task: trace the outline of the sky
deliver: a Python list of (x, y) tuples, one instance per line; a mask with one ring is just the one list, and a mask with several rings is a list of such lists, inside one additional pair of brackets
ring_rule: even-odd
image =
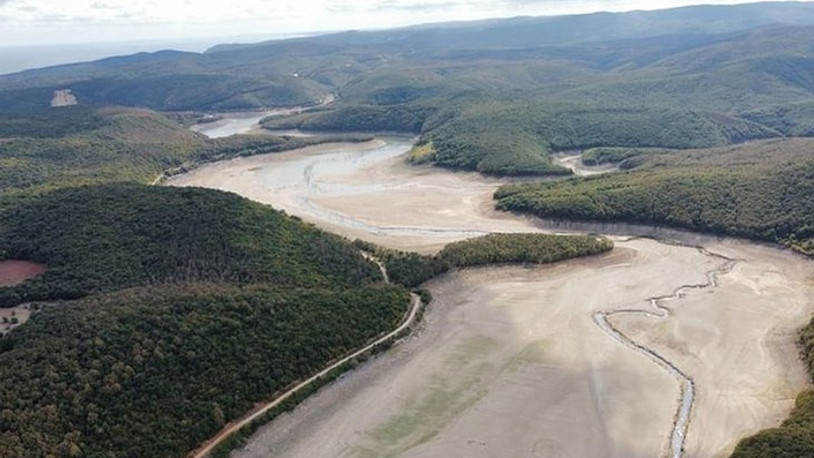
[(626, 11), (638, 9), (657, 9), (696, 4), (735, 4), (748, 2), (735, 0), (710, 0), (703, 2), (688, 0), (380, 0), (236, 0), (232, 1), (178, 0), (0, 0), (0, 47), (107, 42), (136, 42), (197, 39), (211, 37), (246, 37), (242, 41), (250, 41), (251, 36), (276, 36), (306, 32), (385, 28), (421, 23), (530, 15), (574, 14), (601, 11)]

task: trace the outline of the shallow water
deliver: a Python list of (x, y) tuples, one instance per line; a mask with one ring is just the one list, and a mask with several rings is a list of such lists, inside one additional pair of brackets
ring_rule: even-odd
[(219, 138), (226, 137), (237, 134), (244, 134), (260, 127), (259, 122), (264, 118), (274, 113), (272, 112), (249, 112), (247, 113), (235, 113), (224, 115), (225, 117), (216, 121), (193, 125), (190, 129), (211, 138)]

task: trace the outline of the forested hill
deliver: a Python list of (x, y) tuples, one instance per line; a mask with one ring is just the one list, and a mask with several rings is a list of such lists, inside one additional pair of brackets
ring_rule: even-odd
[[(46, 273), (13, 287), (0, 288), (0, 306), (29, 302), (35, 313), (29, 322), (0, 338), (0, 457), (68, 456), (109, 457), (127, 456), (182, 457), (261, 401), (318, 371), (331, 361), (394, 329), (407, 313), (410, 297), (405, 287), (386, 283), (379, 269), (351, 243), (270, 208), (229, 193), (205, 189), (146, 186), (138, 184), (111, 184), (55, 190), (20, 202), (3, 211), (0, 223), (0, 259), (27, 259), (47, 265)], [(597, 236), (557, 236), (537, 234), (500, 234), (451, 245), (436, 258), (394, 252), (385, 259), (397, 282), (413, 286), (450, 267), (499, 262), (550, 262), (609, 251), (613, 243)]]
[(112, 184), (95, 187), (70, 188), (50, 193), (5, 210), (0, 225), (0, 253), (4, 258), (32, 260), (49, 266), (46, 274), (13, 288), (0, 288), (0, 307), (35, 300), (74, 299), (90, 294), (137, 286), (207, 282), (243, 284), (265, 282), (287, 287), (355, 286), (376, 281), (379, 275), (375, 267), (361, 258), (357, 250), (345, 242), (261, 205), (234, 195), (191, 188), (150, 187), (136, 184)]
[[(577, 15), (508, 18), (466, 22), (436, 23), (382, 31), (352, 31), (289, 41), (296, 43), (313, 43), (351, 46), (386, 47), (390, 49), (419, 50), (428, 52), (449, 50), (527, 49), (536, 47), (599, 42), (624, 39), (638, 39), (657, 36), (697, 34), (724, 34), (775, 24), (804, 25), (814, 24), (814, 5), (801, 2), (764, 2), (731, 6), (700, 5), (650, 11), (635, 11), (624, 13), (609, 13), (605, 12)], [(257, 52), (264, 47), (281, 46), (279, 40), (246, 45), (219, 45), (208, 50), (207, 54), (244, 52)]]
[[(94, 108), (80, 105), (54, 109), (46, 108), (30, 111), (0, 114), (0, 208), (7, 201), (64, 187), (120, 181), (151, 182), (166, 170), (208, 161), (243, 155), (276, 152), (333, 140), (328, 137), (297, 138), (262, 136), (236, 136), (219, 139), (209, 139), (182, 127), (160, 114), (149, 110), (118, 107)], [(350, 141), (362, 139), (347, 137)]]
[(36, 299), (35, 308), (43, 308), (29, 322), (0, 339), (0, 457), (80, 456), (124, 456), (175, 457), (184, 456), (228, 422), (291, 383), (311, 375), (332, 360), (396, 326), (408, 308), (409, 296), (405, 288), (384, 284), (380, 271), (349, 243), (257, 203), (218, 191), (115, 184), (54, 191), (4, 212), (0, 224), (0, 259), (28, 258), (48, 265), (46, 274), (13, 288), (0, 288), (3, 306)]
[(791, 139), (787, 140), (772, 140), (716, 149), (683, 151), (629, 151), (616, 157), (620, 160), (625, 157), (628, 171), (587, 178), (579, 178), (562, 181), (503, 186), (495, 194), (498, 208), (547, 218), (588, 221), (629, 222), (677, 227), (708, 233), (732, 235), (785, 244), (807, 255), (814, 256), (814, 162), (814, 139)]
[(331, 131), (404, 131), (421, 134), (422, 160), (441, 166), (510, 175), (568, 173), (550, 161), (550, 152), (591, 147), (647, 147), (696, 148), (720, 146), (756, 139), (812, 134), (814, 105), (814, 6), (809, 3), (771, 3), (747, 5), (681, 8), (661, 11), (538, 18), (521, 18), (433, 25), (378, 32), (353, 32), (248, 45), (220, 46), (203, 54), (168, 52), (133, 55), (0, 76), (0, 112), (16, 112), (45, 107), (56, 89), (71, 89), (81, 104), (145, 107), (160, 110), (225, 110), (315, 104), (332, 94), (338, 98), (332, 105), (292, 118), (267, 120), (269, 126)]

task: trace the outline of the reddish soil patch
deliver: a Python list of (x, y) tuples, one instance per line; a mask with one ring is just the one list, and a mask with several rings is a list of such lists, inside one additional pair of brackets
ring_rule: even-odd
[(45, 272), (46, 268), (44, 265), (28, 261), (12, 260), (0, 261), (0, 287), (14, 286), (26, 280), (37, 276)]

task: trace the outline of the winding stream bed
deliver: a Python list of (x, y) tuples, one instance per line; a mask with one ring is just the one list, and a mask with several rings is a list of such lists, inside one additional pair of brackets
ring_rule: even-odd
[[(608, 255), (535, 268), (495, 267), (454, 272), (428, 283), (435, 297), (421, 331), (391, 351), (347, 375), (263, 429), (235, 456), (495, 456), (606, 456), (629, 457), (725, 456), (741, 437), (780, 422), (808, 381), (795, 347), (796, 331), (814, 312), (814, 270), (811, 263), (785, 252), (740, 241), (700, 238), (701, 248), (616, 236), (616, 249)], [(539, 221), (494, 211), (490, 196), (501, 182), (474, 174), (406, 166), (400, 156), (411, 147), (408, 139), (386, 138), (361, 145), (324, 145), (293, 152), (244, 158), (208, 165), (168, 181), (170, 185), (208, 187), (232, 191), (279, 208), (334, 232), (395, 248), (431, 252), (451, 241), (491, 232), (541, 231)]]

